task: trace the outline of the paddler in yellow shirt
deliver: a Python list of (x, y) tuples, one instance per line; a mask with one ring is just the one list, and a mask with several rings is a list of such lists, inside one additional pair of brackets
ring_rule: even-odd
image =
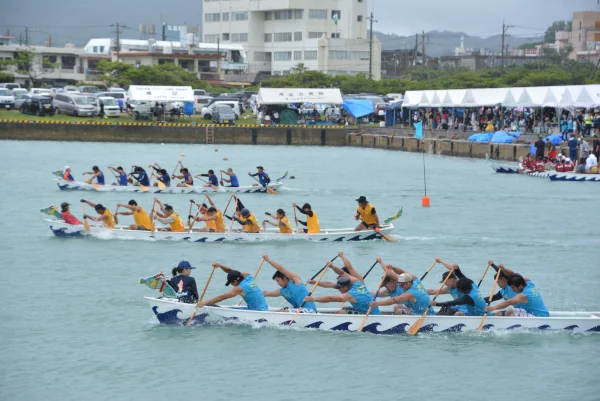
[(106, 228), (114, 228), (115, 224), (114, 217), (110, 211), (105, 207), (101, 204), (96, 204), (92, 202), (81, 199), (81, 203), (86, 203), (95, 209), (95, 210), (99, 216), (95, 217), (84, 215), (84, 219), (89, 219), (94, 221), (101, 222), (101, 225)]
[[(155, 200), (159, 205), (161, 209), (162, 213), (156, 212), (156, 219), (160, 222), (164, 224), (169, 224), (169, 228), (162, 228), (158, 231), (184, 232), (185, 230), (184, 225), (179, 215), (175, 213), (173, 207), (167, 204), (163, 204), (159, 199), (155, 198)], [(151, 210), (150, 219), (152, 220), (155, 211)]]
[(279, 234), (292, 234), (293, 230), (289, 221), (283, 209), (278, 209), (276, 212), (276, 216), (273, 216), (271, 213), (267, 212), (264, 214), (277, 220), (277, 223), (267, 220), (263, 220), (263, 227), (266, 231), (266, 223), (279, 228)]
[(206, 199), (207, 199), (211, 206), (210, 208), (204, 203), (199, 207), (199, 211), (202, 215), (202, 217), (198, 217), (190, 215), (188, 218), (195, 221), (200, 222), (204, 221), (206, 223), (206, 227), (198, 229), (198, 232), (213, 232), (224, 233), (226, 230), (224, 221), (222, 213), (216, 206), (207, 193), (205, 195)]
[(243, 226), (243, 230), (248, 233), (260, 233), (260, 227), (254, 215), (247, 208), (243, 208), (239, 213), (239, 215), (231, 217), (226, 215), (228, 219), (237, 221), (241, 225)]
[(116, 215), (126, 215), (124, 216), (132, 215), (134, 220), (135, 224), (131, 224), (128, 228), (130, 230), (135, 230), (152, 231), (152, 224), (151, 220), (149, 216), (143, 207), (139, 206), (135, 200), (130, 200), (127, 205), (123, 204), (117, 204), (117, 208), (122, 208), (129, 209), (129, 212), (117, 212)]
[(355, 231), (372, 230), (378, 231), (380, 226), (379, 218), (376, 212), (375, 207), (368, 202), (365, 196), (361, 196), (356, 200), (358, 203), (358, 207), (357, 212), (355, 215), (355, 220), (361, 220), (361, 222), (355, 229)]
[(316, 234), (320, 232), (320, 225), (319, 221), (318, 216), (312, 209), (310, 204), (306, 203), (301, 207), (303, 208), (298, 207), (296, 203), (292, 203), (292, 206), (295, 208), (301, 213), (307, 216), (306, 222), (301, 221), (296, 218), (296, 222), (297, 222), (307, 227), (308, 228), (299, 228), (299, 233)]

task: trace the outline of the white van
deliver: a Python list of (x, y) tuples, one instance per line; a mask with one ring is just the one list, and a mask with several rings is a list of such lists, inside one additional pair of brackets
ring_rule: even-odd
[(7, 88), (0, 88), (0, 106), (1, 108), (9, 110), (15, 107), (15, 98), (13, 95), (11, 90)]
[(98, 104), (104, 104), (104, 114), (108, 117), (120, 117), (120, 110), (115, 98), (107, 96), (97, 97)]
[(21, 88), (20, 84), (16, 83), (0, 83), (0, 88), (5, 88), (10, 90), (18, 88)]
[(74, 116), (92, 116), (96, 114), (96, 106), (90, 98), (90, 96), (85, 96), (67, 93), (60, 93), (55, 96), (52, 103), (57, 113), (71, 114)]
[(52, 96), (52, 94), (50, 90), (49, 89), (39, 88), (31, 88), (30, 90), (30, 94), (35, 95), (41, 95), (48, 96)]
[(209, 96), (195, 96), (194, 110), (196, 114), (200, 114), (201, 113), (203, 108), (208, 106), (210, 102), (213, 98)]
[(239, 118), (241, 113), (240, 112), (239, 102), (236, 100), (231, 101), (217, 101), (213, 103), (206, 107), (202, 108), (201, 114), (204, 119), (212, 119), (212, 112), (215, 107), (219, 105), (226, 105), (232, 108), (237, 120)]

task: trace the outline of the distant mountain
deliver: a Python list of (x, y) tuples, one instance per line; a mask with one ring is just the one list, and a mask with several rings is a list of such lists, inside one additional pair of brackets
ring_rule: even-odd
[[(461, 35), (464, 35), (464, 47), (478, 49), (483, 48), (488, 49), (495, 53), (501, 53), (501, 35), (497, 35), (484, 38), (470, 35), (460, 32), (438, 31), (425, 32), (425, 36), (429, 36), (428, 43), (426, 38), (426, 51), (428, 55), (435, 56), (443, 56), (454, 55), (455, 48), (460, 47), (461, 41)], [(414, 49), (415, 45), (415, 35), (409, 36), (401, 36), (393, 34), (387, 34), (375, 31), (375, 35), (382, 43), (382, 50), (410, 49)], [(539, 42), (543, 40), (543, 36), (517, 37), (506, 35), (505, 40), (505, 45), (512, 49), (526, 43)], [(421, 36), (419, 33), (419, 53), (421, 50)]]

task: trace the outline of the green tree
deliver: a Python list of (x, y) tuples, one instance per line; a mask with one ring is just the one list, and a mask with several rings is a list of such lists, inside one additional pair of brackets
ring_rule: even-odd
[(291, 73), (301, 74), (308, 70), (308, 66), (307, 68), (304, 63), (298, 63), (298, 64), (290, 69)]
[(60, 66), (60, 64), (52, 61), (47, 57), (39, 57), (39, 55), (31, 50), (27, 49), (28, 50), (21, 50), (17, 52), (11, 63), (16, 68), (16, 72), (29, 78), (31, 85), (35, 86), (44, 75), (45, 74), (52, 71)]
[(555, 41), (555, 33), (558, 31), (570, 31), (571, 27), (572, 21), (555, 21), (548, 27), (544, 35), (544, 42), (551, 43)]

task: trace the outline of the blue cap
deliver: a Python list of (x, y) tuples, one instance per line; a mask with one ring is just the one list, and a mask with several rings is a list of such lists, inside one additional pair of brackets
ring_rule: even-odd
[(177, 265), (178, 270), (189, 269), (195, 269), (195, 267), (191, 266), (191, 264), (187, 261), (182, 261)]

